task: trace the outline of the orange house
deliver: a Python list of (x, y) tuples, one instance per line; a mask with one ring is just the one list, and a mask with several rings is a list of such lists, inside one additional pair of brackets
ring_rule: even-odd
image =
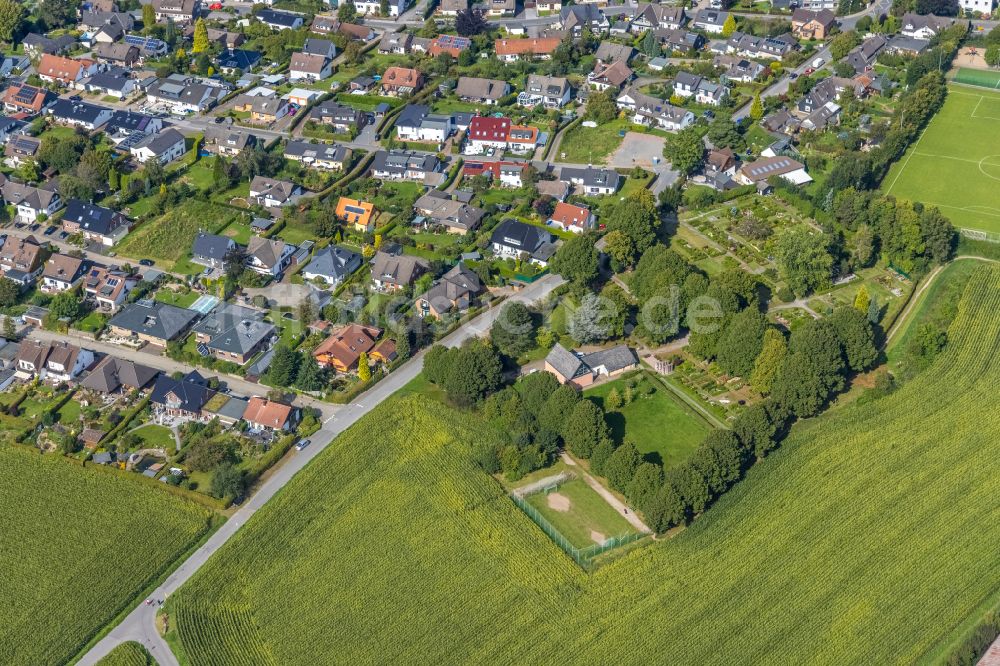
[(370, 353), (376, 346), (376, 342), (382, 332), (380, 329), (352, 323), (341, 327), (314, 349), (312, 355), (316, 362), (323, 367), (333, 367), (337, 372), (346, 373), (356, 370), (361, 353)]
[(338, 202), (335, 212), (337, 218), (353, 225), (354, 229), (361, 232), (368, 233), (374, 230), (374, 207), (371, 203), (345, 197), (341, 197)]

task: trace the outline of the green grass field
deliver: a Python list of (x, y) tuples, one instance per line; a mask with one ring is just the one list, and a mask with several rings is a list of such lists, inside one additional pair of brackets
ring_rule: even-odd
[(884, 190), (889, 194), (939, 207), (957, 227), (1000, 233), (1000, 205), (995, 194), (1000, 190), (1000, 92), (951, 85), (944, 105), (903, 158), (893, 166), (883, 183)]
[(161, 264), (171, 265), (189, 254), (194, 240), (199, 231), (212, 232), (228, 223), (246, 218), (245, 214), (229, 207), (193, 199), (189, 199), (179, 206), (171, 209), (162, 215), (144, 223), (128, 235), (115, 249), (120, 256), (134, 258), (150, 258)]
[(604, 164), (610, 156), (621, 144), (623, 139), (619, 132), (630, 129), (631, 125), (626, 119), (618, 119), (611, 122), (600, 124), (596, 127), (585, 127), (582, 123), (566, 131), (551, 157), (564, 162), (584, 164)]
[[(627, 437), (636, 444), (637, 449), (649, 459), (670, 467), (685, 461), (712, 428), (689, 408), (678, 401), (670, 391), (657, 382), (645, 376), (633, 401), (616, 412), (607, 413), (607, 420), (613, 436), (619, 443)], [(619, 379), (585, 391), (585, 395), (602, 403), (613, 388), (621, 394), (625, 391), (625, 379)], [(651, 393), (642, 395), (643, 390), (652, 389)]]
[(971, 85), (996, 89), (1000, 88), (1000, 72), (965, 68), (959, 68), (954, 78), (955, 82)]
[(417, 396), (391, 401), (368, 415), (293, 480), (171, 599), (173, 619), (190, 664), (313, 664), (332, 654), (341, 662), (377, 661), (400, 663), (608, 663), (624, 659), (632, 663), (844, 664), (937, 663), (952, 640), (1000, 599), (1000, 524), (998, 520), (1000, 414), (990, 399), (1000, 379), (1000, 269), (982, 270), (973, 278), (954, 323), (952, 341), (936, 365), (882, 400), (850, 406), (797, 427), (785, 444), (684, 532), (628, 553), (587, 576), (510, 503), (497, 484), (466, 461), (465, 450), (485, 431), (470, 418)]
[(576, 548), (583, 548), (603, 544), (607, 538), (636, 533), (635, 528), (610, 505), (582, 479), (574, 479), (559, 486), (555, 493), (536, 493), (524, 499), (532, 506)]
[(0, 560), (5, 570), (0, 582), (0, 664), (67, 664), (75, 653), (114, 616), (132, 604), (145, 587), (207, 530), (209, 511), (135, 477), (99, 469), (78, 467), (57, 458), (0, 446), (0, 485), (3, 489), (0, 516), (5, 535), (0, 541)]
[(170, 429), (164, 426), (153, 424), (147, 424), (130, 432), (139, 437), (143, 442), (143, 446), (155, 448), (164, 448), (172, 452), (176, 446), (176, 442)]

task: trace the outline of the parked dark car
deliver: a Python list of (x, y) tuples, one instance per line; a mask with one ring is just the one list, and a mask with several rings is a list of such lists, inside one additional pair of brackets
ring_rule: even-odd
[(57, 227), (53, 225), (54, 226), (50, 226), (45, 230), (44, 235), (47, 236), (51, 236), (57, 229)]
[(155, 262), (153, 260), (147, 259), (142, 259), (138, 261), (140, 265), (149, 267), (150, 266), (154, 266)]

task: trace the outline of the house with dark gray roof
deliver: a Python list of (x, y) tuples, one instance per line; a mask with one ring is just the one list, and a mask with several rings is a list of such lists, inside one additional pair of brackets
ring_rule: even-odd
[(523, 255), (527, 255), (531, 262), (544, 267), (554, 254), (556, 247), (553, 235), (544, 229), (510, 218), (506, 218), (493, 231), (490, 241), (493, 252), (500, 258), (517, 258)]
[(160, 374), (157, 378), (150, 396), (150, 401), (156, 410), (171, 416), (193, 419), (200, 418), (202, 409), (209, 400), (215, 395), (215, 391), (209, 389), (204, 380), (196, 371), (180, 380), (176, 380), (165, 374)]
[(583, 195), (610, 195), (617, 191), (621, 182), (621, 176), (614, 170), (589, 167), (583, 168), (566, 167), (561, 170), (560, 179), (579, 187)]
[(284, 157), (301, 163), (306, 166), (320, 169), (337, 170), (344, 170), (351, 153), (349, 149), (342, 145), (334, 144), (313, 143), (301, 140), (290, 140), (285, 144)]
[(192, 246), (192, 261), (199, 264), (213, 268), (222, 268), (227, 254), (237, 246), (236, 242), (230, 237), (199, 232)]
[(371, 168), (371, 176), (385, 180), (410, 180), (422, 182), (430, 175), (441, 170), (440, 160), (433, 154), (410, 151), (383, 151), (376, 152)]
[(80, 101), (75, 101), (65, 98), (58, 98), (46, 110), (47, 114), (55, 121), (61, 124), (93, 130), (103, 125), (110, 120), (113, 113), (111, 108)]
[(80, 384), (82, 388), (93, 390), (104, 394), (121, 393), (132, 390), (141, 390), (147, 387), (160, 372), (153, 368), (109, 355), (103, 358)]
[(334, 101), (325, 101), (316, 105), (310, 113), (310, 121), (330, 126), (340, 133), (348, 133), (362, 129), (366, 123), (368, 117), (360, 111)]
[(67, 207), (62, 219), (63, 229), (71, 234), (78, 233), (82, 234), (85, 239), (98, 241), (107, 246), (113, 245), (115, 241), (121, 238), (130, 229), (131, 221), (122, 212), (77, 199), (70, 199), (67, 203)]
[(613, 377), (638, 367), (639, 360), (634, 351), (625, 344), (589, 353), (580, 353), (571, 351), (557, 343), (546, 357), (544, 368), (551, 373), (563, 384), (571, 384), (581, 388), (591, 385), (600, 376)]
[(219, 304), (192, 328), (198, 347), (199, 353), (206, 355), (210, 354), (218, 359), (233, 362), (242, 365), (259, 352), (269, 346), (275, 338), (275, 325), (264, 322), (264, 314), (257, 310), (223, 302)]
[(150, 134), (158, 132), (162, 129), (163, 124), (161, 119), (151, 115), (130, 110), (115, 110), (105, 127), (105, 132), (114, 140), (116, 135), (127, 136), (133, 133)]
[(360, 268), (362, 264), (362, 259), (361, 255), (345, 248), (334, 245), (330, 245), (317, 251), (308, 265), (303, 268), (301, 272), (302, 277), (307, 280), (322, 280), (330, 287), (334, 287)]
[(199, 316), (197, 312), (157, 301), (137, 301), (126, 306), (108, 322), (112, 334), (119, 337), (135, 339), (156, 345), (162, 346), (186, 333)]
[(298, 248), (279, 239), (269, 239), (255, 236), (250, 239), (247, 248), (247, 266), (253, 270), (264, 275), (276, 276), (288, 267), (291, 262), (292, 256)]
[(185, 137), (175, 129), (169, 128), (154, 134), (148, 134), (135, 144), (130, 147), (130, 153), (140, 164), (156, 158), (163, 166), (184, 155), (186, 151)]
[(426, 292), (415, 299), (416, 309), (420, 317), (433, 316), (439, 319), (450, 312), (463, 312), (469, 309), (478, 295), (483, 292), (483, 285), (478, 275), (460, 261), (457, 265), (444, 274)]
[(428, 261), (422, 258), (409, 255), (396, 254), (380, 251), (375, 254), (372, 264), (372, 280), (375, 288), (384, 291), (397, 291), (412, 283), (421, 275), (429, 269), (430, 265)]

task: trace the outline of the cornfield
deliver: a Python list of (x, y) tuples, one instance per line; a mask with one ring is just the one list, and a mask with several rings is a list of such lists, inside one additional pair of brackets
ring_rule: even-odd
[(417, 396), (394, 401), (366, 417), (302, 473), (173, 598), (176, 623), (188, 659), (195, 664), (466, 663), (872, 664), (937, 662), (971, 619), (1000, 601), (1000, 416), (995, 395), (1000, 383), (1000, 270), (983, 268), (969, 282), (947, 349), (934, 366), (894, 393), (872, 403), (850, 406), (798, 426), (786, 444), (685, 532), (630, 553), (589, 575), (580, 571), (461, 454), (470, 442), (490, 434), (472, 419)]
[(143, 645), (137, 642), (131, 641), (119, 645), (97, 664), (100, 666), (157, 666), (157, 663)]
[(208, 510), (125, 475), (78, 467), (57, 459), (0, 445), (0, 562), (4, 568), (0, 583), (0, 664), (64, 664), (98, 631), (120, 611), (127, 607), (155, 576), (180, 555), (208, 528)]

